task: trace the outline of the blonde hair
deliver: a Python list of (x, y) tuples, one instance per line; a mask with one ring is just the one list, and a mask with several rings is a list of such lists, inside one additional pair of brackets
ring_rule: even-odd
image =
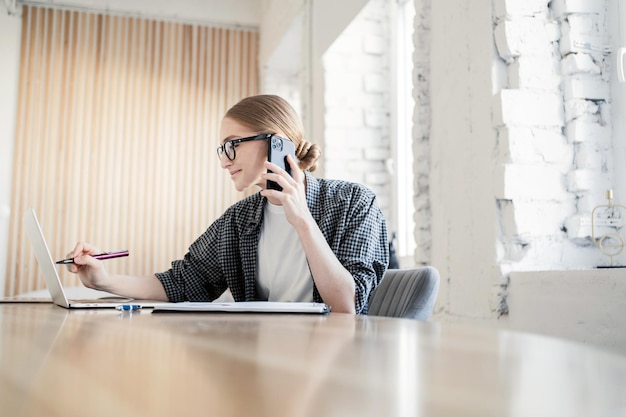
[(224, 117), (234, 120), (260, 133), (281, 133), (294, 143), (296, 149), (295, 154), (299, 161), (299, 167), (303, 170), (314, 171), (317, 167), (317, 161), (321, 155), (320, 147), (305, 140), (301, 119), (291, 105), (281, 97), (274, 95), (257, 95), (244, 98), (227, 111)]

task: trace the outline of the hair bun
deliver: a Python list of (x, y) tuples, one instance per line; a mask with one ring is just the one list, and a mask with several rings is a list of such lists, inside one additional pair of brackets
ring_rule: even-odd
[(296, 149), (295, 154), (299, 161), (300, 161), (299, 165), (302, 170), (314, 171), (317, 167), (317, 161), (321, 155), (321, 150), (318, 146), (307, 141), (303, 139), (298, 145)]
[(312, 145), (311, 143), (305, 140), (302, 140), (295, 150), (296, 157), (299, 159), (303, 159), (306, 155), (310, 149)]

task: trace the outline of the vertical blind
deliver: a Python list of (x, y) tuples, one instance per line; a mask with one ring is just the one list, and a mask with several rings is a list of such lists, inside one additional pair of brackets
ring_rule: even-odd
[[(20, 75), (10, 224), (5, 294), (12, 295), (45, 288), (22, 225), (22, 215), (30, 206), (36, 210), (53, 258), (62, 259), (79, 240), (91, 242), (102, 250), (129, 249), (130, 257), (106, 261), (107, 271), (114, 273), (146, 275), (167, 269), (170, 261), (181, 257), (189, 246), (225, 208), (244, 196), (235, 190), (220, 166), (215, 150), (218, 144), (219, 123), (226, 110), (241, 98), (258, 92), (258, 32), (253, 30), (213, 27), (39, 7), (23, 6)], [(77, 277), (59, 268), (64, 285), (78, 285)]]

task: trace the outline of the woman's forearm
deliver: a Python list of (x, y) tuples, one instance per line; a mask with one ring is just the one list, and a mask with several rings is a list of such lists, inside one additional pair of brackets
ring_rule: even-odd
[(324, 302), (330, 306), (333, 312), (356, 313), (355, 302), (355, 287), (354, 280), (351, 274), (339, 261), (328, 244), (316, 223), (312, 219), (297, 226), (297, 230), (310, 267), (314, 282)]
[(145, 277), (122, 275), (109, 275), (105, 282), (100, 282), (97, 289), (123, 296), (132, 298), (159, 301), (169, 301), (162, 284), (154, 275)]

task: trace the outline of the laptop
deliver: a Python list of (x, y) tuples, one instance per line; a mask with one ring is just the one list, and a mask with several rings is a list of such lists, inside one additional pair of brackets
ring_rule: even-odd
[(34, 209), (30, 208), (26, 212), (23, 219), (26, 232), (29, 239), (41, 272), (44, 276), (45, 282), (53, 303), (59, 306), (70, 309), (91, 308), (116, 308), (120, 306), (132, 304), (147, 308), (153, 307), (165, 303), (158, 301), (138, 300), (130, 298), (120, 297), (110, 297), (91, 299), (71, 299), (67, 297), (60, 280), (56, 266), (52, 258)]

